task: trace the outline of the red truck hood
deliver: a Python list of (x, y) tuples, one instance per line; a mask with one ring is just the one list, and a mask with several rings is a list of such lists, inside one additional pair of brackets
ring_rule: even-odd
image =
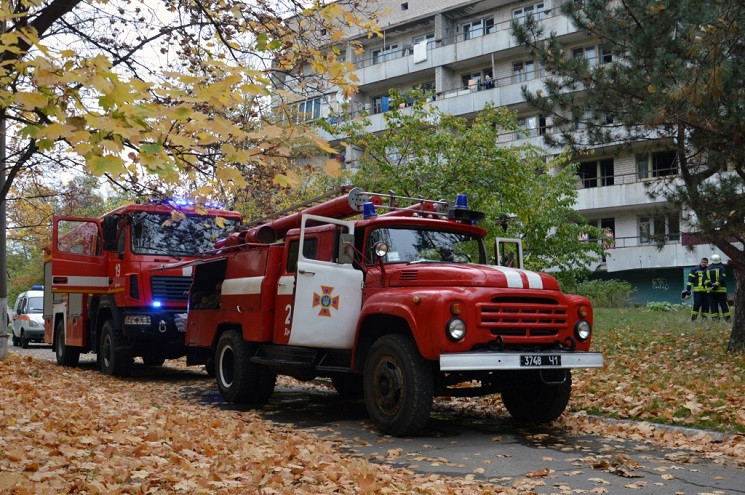
[(499, 266), (467, 264), (430, 264), (386, 265), (386, 274), (391, 287), (450, 286), (470, 286), (504, 288), (559, 290), (558, 282), (548, 274)]

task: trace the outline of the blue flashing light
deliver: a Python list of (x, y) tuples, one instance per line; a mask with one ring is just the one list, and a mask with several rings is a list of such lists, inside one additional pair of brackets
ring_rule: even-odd
[(151, 305), (154, 308), (161, 308), (162, 306), (162, 302), (157, 300), (154, 300)]
[(44, 288), (44, 286), (40, 284), (34, 284), (33, 286), (32, 284), (31, 290), (43, 290)]
[(204, 205), (206, 208), (217, 209), (223, 209), (225, 208), (225, 204), (217, 202), (205, 202)]
[(456, 199), (455, 208), (460, 208), (467, 209), (468, 207), (468, 202), (467, 195), (465, 194), (458, 194)]
[(365, 202), (363, 205), (362, 215), (364, 219), (377, 216), (377, 212), (376, 212), (374, 204), (371, 202)]
[(181, 198), (171, 198), (169, 201), (173, 204), (179, 207), (189, 206), (193, 206), (194, 202), (190, 200)]

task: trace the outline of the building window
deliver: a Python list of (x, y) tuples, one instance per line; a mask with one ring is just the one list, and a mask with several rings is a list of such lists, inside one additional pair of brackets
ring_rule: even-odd
[(412, 38), (412, 46), (425, 41), (427, 42), (427, 48), (430, 49), (434, 47), (435, 43), (435, 37), (434, 33), (427, 33), (427, 34), (419, 36)]
[(645, 245), (654, 244), (663, 245), (669, 242), (678, 242), (680, 239), (679, 213), (664, 214), (643, 216), (639, 216), (639, 228), (640, 244)]
[(389, 107), (390, 99), (388, 95), (381, 95), (373, 98), (373, 114), (377, 114), (381, 113), (386, 112), (390, 109)]
[(545, 134), (546, 130), (546, 121), (545, 116), (537, 115), (518, 118), (518, 124), (520, 128), (516, 133), (516, 139), (523, 139), (528, 137), (532, 137)]
[(545, 18), (545, 12), (544, 3), (541, 2), (525, 6), (521, 8), (513, 10), (513, 19), (522, 24), (525, 20), (528, 15), (532, 15), (536, 20), (541, 20)]
[(311, 99), (298, 103), (297, 122), (303, 122), (318, 119), (321, 115), (321, 104), (322, 98), (319, 97)]
[(376, 64), (392, 60), (397, 57), (398, 51), (398, 44), (394, 44), (381, 49), (373, 50), (373, 64)]
[(578, 47), (572, 49), (572, 58), (586, 58), (591, 66), (597, 64), (597, 52), (595, 46), (588, 46), (584, 47)]
[(462, 87), (465, 89), (469, 89), (473, 91), (479, 91), (486, 88), (494, 87), (492, 76), (492, 69), (485, 69), (477, 72), (476, 71), (469, 73), (461, 74)]
[(529, 81), (535, 79), (535, 65), (533, 61), (522, 61), (513, 63), (513, 73), (512, 77), (513, 83), (519, 83)]
[(490, 17), (463, 24), (462, 27), (463, 39), (467, 40), (479, 37), (496, 31), (493, 17)]
[(579, 175), (585, 188), (614, 185), (614, 164), (613, 159), (598, 160), (583, 162), (580, 163)]
[(600, 46), (599, 49), (599, 64), (603, 65), (604, 64), (610, 64), (613, 60), (613, 56), (612, 51), (608, 48)]
[(637, 174), (639, 179), (643, 179), (668, 176), (677, 174), (678, 170), (677, 161), (677, 153), (674, 151), (660, 151), (651, 153), (637, 154), (636, 156)]

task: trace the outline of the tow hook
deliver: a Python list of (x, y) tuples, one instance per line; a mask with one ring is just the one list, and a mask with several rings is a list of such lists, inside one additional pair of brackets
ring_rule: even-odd
[(165, 320), (160, 320), (158, 328), (161, 333), (165, 333), (167, 329), (167, 325)]

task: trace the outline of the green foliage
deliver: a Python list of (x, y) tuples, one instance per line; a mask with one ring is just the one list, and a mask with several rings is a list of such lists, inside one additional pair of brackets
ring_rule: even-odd
[(662, 312), (676, 311), (682, 309), (688, 308), (688, 306), (684, 304), (675, 304), (668, 302), (659, 302), (651, 301), (646, 303), (646, 308), (650, 309), (654, 311), (664, 311)]
[[(580, 236), (599, 237), (600, 230), (582, 222), (573, 210), (576, 194), (574, 168), (567, 166), (567, 156), (561, 156), (546, 162), (544, 150), (530, 146), (499, 146), (499, 133), (517, 130), (515, 115), (504, 109), (487, 105), (472, 121), (446, 114), (429, 104), (422, 92), (414, 91), (404, 95), (391, 92), (391, 110), (384, 113), (387, 129), (377, 134), (365, 132), (366, 120), (350, 121), (335, 129), (327, 125), (328, 131), (345, 135), (344, 141), (356, 147), (361, 154), (357, 174), (350, 179), (352, 183), (368, 190), (383, 192), (391, 190), (404, 196), (454, 200), (458, 193), (468, 193), (470, 209), (485, 211), (487, 220), (482, 224), (488, 231), (488, 241), (492, 246), (494, 237), (523, 237), (526, 267), (534, 269), (558, 268), (564, 270), (577, 269), (596, 259), (602, 248), (598, 244), (580, 242)], [(512, 214), (517, 217), (502, 226), (500, 220)], [(553, 169), (562, 169), (557, 173), (548, 173)]]
[(576, 289), (577, 294), (587, 297), (595, 307), (612, 308), (626, 307), (630, 304), (631, 296), (636, 290), (630, 283), (615, 278), (610, 280), (588, 280), (577, 284)]

